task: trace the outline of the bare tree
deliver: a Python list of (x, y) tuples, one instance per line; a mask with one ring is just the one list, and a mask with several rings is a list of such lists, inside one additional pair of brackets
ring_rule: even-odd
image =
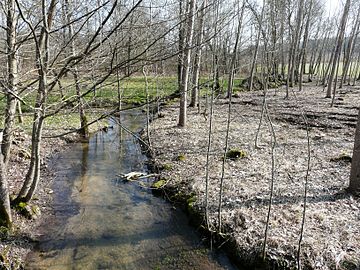
[[(301, 36), (301, 27), (303, 18), (303, 14), (304, 4), (305, 0), (299, 0), (298, 3), (295, 28), (291, 41), (289, 53), (288, 70), (287, 82), (286, 87), (286, 97), (290, 96), (289, 95), (289, 90), (288, 92), (289, 87), (293, 87), (293, 86), (295, 82), (295, 74), (297, 69), (296, 65), (297, 61), (297, 54)], [(289, 18), (289, 28), (292, 28), (291, 24)]]
[(7, 4), (7, 30), (6, 28), (7, 38), (6, 37), (7, 44), (6, 48), (7, 56), (7, 70), (8, 76), (6, 86), (6, 95), (7, 103), (6, 107), (4, 128), (3, 135), (3, 141), (1, 147), (1, 151), (4, 157), (4, 163), (5, 168), (9, 160), (11, 147), (13, 139), (13, 132), (17, 101), (16, 97), (17, 93), (18, 76), (17, 63), (16, 31), (17, 18), (16, 17), (16, 10), (15, 0), (8, 0), (6, 4)]
[(256, 65), (259, 49), (261, 37), (263, 21), (264, 17), (265, 7), (266, 1), (264, 0), (263, 3), (262, 10), (261, 8), (261, 13), (260, 17), (258, 16), (257, 15), (255, 10), (249, 3), (249, 6), (251, 9), (257, 20), (258, 24), (258, 29), (253, 57), (251, 67), (250, 73), (249, 90), (252, 91), (253, 87), (253, 82), (256, 71)]
[(230, 68), (228, 83), (227, 95), (228, 99), (232, 93), (234, 77), (236, 60), (239, 46), (243, 19), (245, 7), (245, 1), (244, 1), (241, 8), (241, 11), (239, 11), (238, 27), (237, 30), (236, 35), (234, 48), (232, 54)]
[(313, 4), (313, 0), (309, 0), (309, 5), (307, 9), (307, 16), (304, 33), (302, 47), (300, 53), (300, 66), (301, 64), (299, 75), (299, 91), (303, 90), (302, 89), (303, 79), (303, 74), (305, 73), (305, 69), (307, 57), (307, 50), (309, 34), (309, 31), (311, 16)]
[(196, 42), (195, 57), (193, 69), (192, 80), (191, 102), (189, 105), (190, 107), (194, 107), (198, 106), (199, 92), (199, 80), (200, 72), (201, 60), (203, 45), (204, 29), (205, 9), (207, 4), (207, 0), (204, 0), (200, 9), (199, 16), (198, 14), (197, 35)]
[(194, 18), (196, 0), (189, 0), (189, 12), (187, 16), (186, 23), (186, 38), (183, 58), (182, 62), (184, 66), (182, 71), (182, 75), (180, 93), (180, 106), (179, 121), (178, 125), (185, 128), (187, 120), (187, 96), (189, 76), (191, 59), (191, 49), (193, 36)]
[(38, 76), (38, 87), (35, 105), (34, 117), (32, 129), (32, 146), (30, 164), (24, 183), (15, 202), (22, 201), (30, 201), (37, 187), (40, 177), (40, 166), (41, 162), (40, 157), (40, 150), (42, 138), (41, 138), (44, 121), (45, 111), (46, 108), (47, 88), (49, 57), (49, 35), (54, 16), (56, 4), (56, 0), (52, 0), (48, 8), (45, 0), (41, 0), (42, 19), (41, 32), (39, 36), (37, 35), (36, 30), (30, 21), (26, 18), (18, 1), (16, 0), (17, 6), (21, 16), (31, 30), (35, 44), (36, 50), (36, 56)]
[(235, 66), (238, 47), (240, 40), (242, 26), (242, 22), (244, 13), (245, 5), (245, 1), (243, 1), (242, 8), (238, 7), (238, 25), (236, 34), (235, 43), (232, 56), (231, 63), (229, 78), (227, 93), (228, 101), (228, 109), (227, 122), (225, 139), (225, 143), (223, 156), (222, 167), (220, 182), (219, 200), (218, 213), (218, 231), (221, 232), (222, 222), (222, 206), (223, 188), (225, 173), (225, 165), (229, 142), (229, 136), (231, 120), (232, 97), (233, 85), (233, 81)]
[(336, 79), (335, 73), (337, 69), (337, 66), (339, 61), (344, 38), (346, 25), (350, 7), (351, 1), (352, 0), (346, 0), (345, 6), (343, 12), (340, 23), (338, 31), (336, 45), (333, 53), (333, 57), (331, 65), (331, 71), (328, 80), (327, 90), (326, 94), (326, 98), (331, 98), (332, 92), (332, 85), (334, 78)]
[[(77, 65), (74, 65), (71, 71), (73, 75), (75, 85), (76, 93), (78, 100), (77, 99), (78, 105), (78, 109), (80, 120), (80, 128), (79, 133), (80, 133), (82, 137), (86, 138), (90, 135), (89, 134), (87, 123), (87, 118), (85, 114), (84, 104), (83, 99), (81, 96), (81, 90), (79, 74), (78, 70)], [(73, 25), (71, 22), (72, 20), (73, 6), (70, 2), (69, 0), (65, 0), (65, 7), (66, 17), (68, 28), (68, 38), (70, 53), (72, 57), (76, 57), (76, 51), (73, 34), (74, 34)]]
[(17, 99), (16, 100), (17, 88), (17, 71), (16, 48), (16, 21), (17, 21), (15, 13), (16, 5), (14, 0), (8, 0), (6, 3), (6, 12), (7, 10), (6, 19), (7, 24), (6, 33), (6, 42), (7, 64), (7, 70), (8, 76), (6, 86), (6, 94), (7, 102), (3, 135), (3, 139), (1, 147), (0, 158), (0, 219), (4, 226), (10, 228), (12, 223), (12, 217), (10, 207), (10, 202), (8, 184), (8, 180), (6, 174), (7, 166), (10, 156), (10, 152), (13, 139), (14, 118), (15, 118)]
[(340, 82), (339, 88), (342, 88), (343, 84), (346, 81), (347, 75), (349, 71), (350, 65), (354, 51), (355, 45), (355, 43), (358, 37), (360, 25), (360, 5), (359, 5), (355, 18), (355, 22), (354, 22), (350, 36), (348, 41), (347, 44), (344, 55), (344, 64), (341, 81)]
[(180, 19), (178, 38), (179, 38), (178, 43), (178, 60), (177, 69), (178, 89), (179, 93), (181, 88), (182, 83), (184, 63), (183, 64), (184, 57), (185, 37), (185, 33), (186, 29), (185, 24), (186, 19), (185, 18), (187, 11), (188, 3), (183, 0), (179, 0), (179, 21)]

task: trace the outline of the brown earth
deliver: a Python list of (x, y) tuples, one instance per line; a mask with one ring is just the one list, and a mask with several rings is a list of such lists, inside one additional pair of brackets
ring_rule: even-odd
[[(268, 112), (270, 121), (265, 117), (259, 131), (258, 147), (255, 147), (255, 138), (259, 124), (263, 100), (263, 92), (246, 92), (238, 94), (232, 101), (229, 149), (237, 149), (246, 152), (246, 157), (235, 160), (226, 160), (222, 201), (223, 207), (221, 215), (223, 236), (235, 243), (238, 258), (249, 267), (255, 263), (264, 242), (264, 234), (269, 204), (270, 189), (272, 176), (272, 155), (271, 146), (274, 141), (272, 126), (276, 139), (276, 145), (274, 151), (274, 194), (270, 220), (266, 253), (270, 268), (276, 266), (283, 270), (295, 267), (302, 219), (305, 181), (308, 161), (308, 138), (303, 114), (308, 122), (310, 146), (310, 164), (304, 237), (301, 246), (301, 264), (306, 269), (360, 269), (360, 200), (348, 194), (345, 189), (348, 185), (351, 159), (360, 95), (360, 87), (346, 87), (338, 91), (334, 106), (330, 107), (331, 100), (326, 98), (322, 88), (312, 85), (306, 85), (300, 94), (295, 88), (289, 99), (284, 99), (284, 89), (270, 90), (267, 95)], [(196, 109), (189, 109), (187, 128), (177, 128), (178, 114), (177, 102), (165, 107), (161, 113), (162, 117), (155, 120), (150, 126), (152, 146), (155, 154), (154, 160), (162, 168), (161, 177), (167, 181), (166, 188), (174, 190), (178, 194), (195, 194), (196, 201), (191, 205), (204, 216), (205, 204), (206, 155), (208, 144), (210, 109), (205, 113), (198, 114)], [(215, 100), (209, 163), (209, 217), (211, 230), (218, 230), (218, 210), (220, 183), (225, 142), (228, 104), (228, 100), (220, 98)]]

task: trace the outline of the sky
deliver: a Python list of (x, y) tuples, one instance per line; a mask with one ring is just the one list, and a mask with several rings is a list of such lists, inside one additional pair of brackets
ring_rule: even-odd
[(343, 0), (324, 0), (327, 12), (327, 14), (332, 15), (340, 12), (342, 7), (343, 7)]

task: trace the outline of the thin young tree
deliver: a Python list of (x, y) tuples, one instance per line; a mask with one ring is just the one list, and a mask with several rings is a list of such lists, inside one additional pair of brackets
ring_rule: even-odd
[(222, 222), (222, 211), (223, 189), (225, 173), (225, 165), (228, 149), (231, 119), (232, 99), (232, 94), (233, 90), (235, 66), (240, 39), (242, 28), (242, 23), (245, 7), (245, 1), (243, 1), (241, 8), (238, 5), (238, 25), (236, 33), (235, 42), (232, 54), (231, 64), (229, 77), (227, 93), (228, 103), (228, 107), (227, 122), (225, 140), (224, 150), (222, 163), (222, 167), (220, 181), (219, 201), (218, 210), (218, 230), (221, 234)]
[(238, 48), (239, 46), (241, 33), (242, 27), (242, 23), (244, 15), (245, 5), (245, 1), (243, 1), (243, 2), (238, 15), (239, 16), (238, 21), (238, 25), (236, 33), (235, 42), (235, 43), (231, 57), (231, 61), (229, 75), (228, 81), (227, 98), (229, 98), (232, 93), (233, 86), (234, 82), (235, 68), (238, 52)]
[(344, 65), (341, 79), (340, 83), (339, 88), (343, 88), (343, 83), (345, 83), (347, 78), (355, 47), (355, 44), (359, 34), (360, 24), (360, 4), (359, 6), (355, 17), (355, 21), (352, 28), (347, 44), (345, 51), (344, 58)]
[(184, 61), (184, 57), (185, 37), (186, 29), (185, 25), (187, 9), (188, 5), (186, 1), (184, 0), (179, 0), (179, 21), (180, 21), (179, 25), (178, 40), (178, 54), (177, 59), (178, 61), (177, 66), (177, 70), (178, 90), (180, 94), (180, 92), (182, 81), (182, 77), (184, 66), (183, 59)]
[(17, 96), (18, 78), (18, 72), (16, 36), (17, 36), (16, 29), (17, 24), (16, 7), (15, 0), (7, 0), (6, 3), (7, 12), (6, 19), (7, 24), (6, 31), (6, 43), (7, 65), (6, 99), (7, 101), (5, 113), (5, 117), (3, 135), (3, 140), (1, 146), (1, 151), (3, 155), (4, 163), (6, 169), (10, 156), (10, 154), (13, 138), (14, 121), (16, 112), (16, 106), (18, 101), (16, 97)]
[(337, 68), (338, 63), (341, 55), (341, 51), (343, 44), (346, 27), (349, 12), (351, 1), (352, 0), (346, 0), (339, 27), (337, 37), (335, 48), (333, 54), (331, 65), (331, 70), (329, 75), (327, 87), (326, 98), (331, 98), (332, 94), (332, 84), (335, 78), (336, 79), (337, 79), (335, 75)]
[(16, 111), (16, 105), (18, 101), (16, 98), (17, 92), (17, 62), (16, 55), (17, 51), (16, 46), (16, 26), (17, 22), (16, 13), (16, 5), (15, 0), (9, 0), (5, 2), (6, 8), (6, 43), (7, 65), (6, 97), (7, 101), (5, 116), (3, 135), (3, 140), (1, 145), (0, 158), (0, 221), (2, 225), (8, 228), (11, 228), (12, 222), (9, 193), (8, 180), (6, 173), (7, 169), (7, 164), (9, 160), (13, 137), (14, 120)]
[(178, 125), (185, 128), (187, 120), (187, 98), (189, 75), (190, 71), (191, 55), (193, 35), (194, 22), (195, 12), (196, 0), (189, 0), (189, 12), (188, 12), (185, 24), (186, 24), (186, 35), (184, 52), (183, 57), (183, 66), (181, 82), (180, 95), (180, 105), (179, 120)]
[(250, 8), (255, 16), (257, 20), (258, 26), (258, 30), (256, 38), (255, 46), (252, 60), (250, 72), (249, 85), (249, 89), (251, 92), (253, 88), (253, 84), (256, 71), (256, 66), (259, 50), (260, 42), (261, 40), (262, 26), (264, 18), (266, 1), (264, 0), (263, 1), (263, 6), (262, 4), (261, 14), (259, 18), (256, 13), (254, 8), (252, 7), (250, 3), (248, 3)]
[(36, 58), (38, 77), (38, 86), (36, 98), (32, 129), (32, 145), (30, 163), (28, 171), (25, 178), (25, 181), (15, 201), (16, 202), (23, 201), (27, 202), (31, 200), (37, 187), (40, 177), (40, 166), (41, 162), (40, 154), (40, 150), (42, 139), (42, 132), (46, 107), (48, 75), (49, 59), (49, 35), (54, 16), (56, 5), (56, 0), (51, 0), (49, 7), (47, 7), (45, 0), (41, 0), (41, 12), (42, 22), (40, 35), (38, 35), (35, 28), (31, 22), (26, 18), (18, 1), (19, 0), (15, 0), (21, 17), (31, 30), (36, 50)]
[(191, 101), (189, 105), (190, 107), (194, 107), (198, 106), (199, 98), (199, 84), (200, 72), (202, 53), (203, 48), (204, 30), (204, 22), (207, 2), (208, 1), (204, 0), (200, 8), (197, 25), (197, 32), (195, 53), (195, 57), (193, 69), (192, 80)]
[[(73, 76), (75, 87), (77, 97), (78, 109), (80, 120), (80, 125), (79, 134), (84, 138), (88, 138), (89, 134), (87, 122), (87, 118), (85, 113), (84, 102), (81, 96), (81, 90), (79, 74), (77, 65), (74, 65), (71, 70)], [(75, 57), (77, 53), (76, 54), (76, 49), (75, 45), (73, 24), (71, 23), (73, 15), (74, 6), (70, 0), (65, 0), (65, 7), (66, 17), (68, 29), (68, 40), (70, 53), (71, 57)]]
[(300, 53), (300, 66), (301, 64), (299, 75), (299, 91), (303, 90), (302, 89), (303, 83), (303, 76), (305, 72), (305, 69), (307, 57), (307, 49), (309, 36), (309, 32), (311, 17), (313, 4), (313, 0), (309, 0), (309, 5), (307, 8), (307, 13), (305, 27), (303, 38), (303, 41)]
[[(297, 57), (299, 45), (301, 37), (301, 27), (303, 19), (304, 6), (305, 0), (299, 0), (298, 2), (298, 6), (297, 10), (295, 27), (294, 36), (291, 43), (290, 47), (289, 58), (288, 77), (287, 82), (287, 87), (286, 98), (289, 95), (288, 90), (289, 87), (293, 87), (295, 83), (295, 75), (297, 76), (296, 72), (298, 69), (296, 64), (297, 62)], [(289, 27), (291, 27), (290, 24)]]

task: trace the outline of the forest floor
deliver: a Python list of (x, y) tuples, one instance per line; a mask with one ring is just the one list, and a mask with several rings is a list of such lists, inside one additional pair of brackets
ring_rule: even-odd
[[(289, 268), (295, 266), (302, 219), (305, 181), (308, 165), (308, 138), (303, 113), (308, 120), (310, 147), (310, 169), (308, 177), (308, 190), (305, 229), (301, 249), (301, 264), (307, 269), (360, 269), (360, 199), (350, 195), (345, 191), (348, 184), (355, 129), (360, 101), (360, 87), (345, 87), (338, 91), (333, 108), (330, 106), (331, 100), (326, 98), (322, 87), (307, 84), (301, 93), (294, 89), (289, 99), (284, 99), (286, 89), (269, 90), (267, 96), (268, 113), (271, 123), (265, 117), (259, 130), (258, 143), (259, 147), (255, 147), (255, 138), (259, 124), (263, 101), (262, 91), (237, 93), (232, 101), (229, 148), (243, 151), (244, 157), (234, 160), (226, 159), (222, 203), (222, 230), (236, 246), (237, 254), (244, 266), (254, 264), (262, 249), (269, 202), (272, 173), (272, 135), (271, 122), (276, 138), (276, 144), (274, 150), (274, 189), (266, 252), (268, 261), (273, 265)], [(192, 207), (201, 213), (205, 213), (206, 166), (209, 126), (209, 107), (206, 114), (189, 107), (187, 128), (177, 128), (178, 116), (178, 103), (167, 104), (161, 112), (161, 117), (152, 122), (150, 128), (152, 146), (155, 154), (154, 160), (162, 168), (161, 179), (166, 179), (166, 189), (171, 190), (178, 194), (187, 194), (191, 199)], [(211, 229), (217, 230), (220, 183), (227, 125), (228, 99), (216, 98), (214, 105), (213, 123), (208, 171), (209, 175), (208, 195), (209, 205), (209, 221)]]

